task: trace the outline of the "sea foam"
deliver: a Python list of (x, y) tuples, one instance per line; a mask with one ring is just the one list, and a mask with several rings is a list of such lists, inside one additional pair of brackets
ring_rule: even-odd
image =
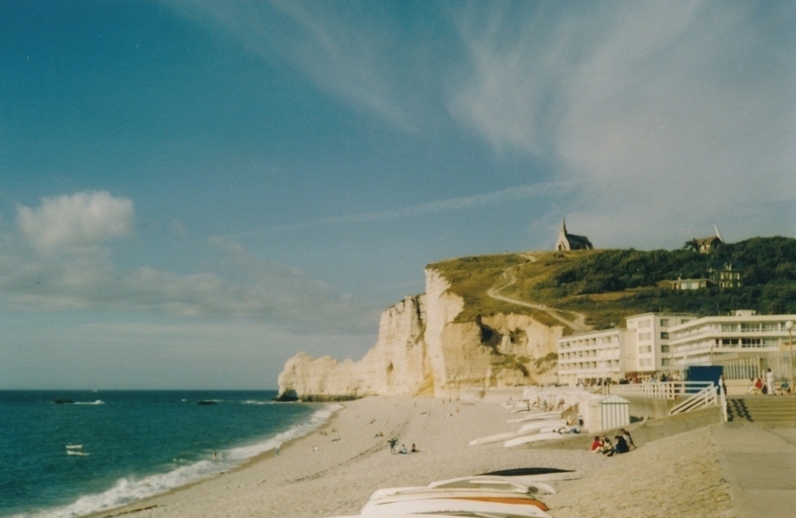
[(185, 465), (164, 473), (139, 478), (133, 477), (125, 477), (118, 480), (113, 487), (101, 493), (86, 495), (69, 505), (28, 514), (16, 514), (10, 518), (72, 518), (115, 508), (136, 502), (213, 476), (236, 467), (251, 458), (274, 449), (284, 443), (306, 435), (316, 429), (329, 419), (334, 412), (342, 408), (340, 404), (327, 405), (313, 413), (308, 420), (263, 441), (219, 451), (214, 460), (202, 460)]

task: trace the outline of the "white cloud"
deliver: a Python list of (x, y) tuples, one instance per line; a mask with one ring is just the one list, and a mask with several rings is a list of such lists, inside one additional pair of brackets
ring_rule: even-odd
[(31, 244), (42, 252), (46, 252), (99, 245), (112, 238), (124, 237), (131, 234), (133, 222), (133, 204), (131, 200), (113, 197), (107, 192), (82, 192), (77, 194), (42, 198), (40, 207), (35, 208), (19, 205), (17, 209), (17, 227), (22, 236)]
[[(236, 242), (216, 237), (194, 250), (206, 257), (219, 257), (215, 262), (205, 261), (199, 271), (180, 273), (155, 268), (146, 265), (125, 269), (120, 268), (110, 248), (102, 245), (105, 239), (130, 233), (130, 217), (125, 216), (125, 207), (132, 208), (132, 202), (112, 198), (105, 193), (62, 196), (44, 200), (38, 209), (18, 208), (17, 234), (0, 228), (0, 306), (16, 310), (35, 311), (87, 311), (98, 310), (174, 316), (183, 318), (238, 319), (253, 321), (302, 334), (322, 331), (331, 334), (372, 332), (378, 320), (378, 312), (362, 308), (349, 298), (335, 293), (328, 286), (289, 268), (261, 261)], [(24, 246), (31, 241), (36, 247)], [(104, 224), (113, 219), (117, 224)], [(57, 249), (66, 253), (51, 253)]]

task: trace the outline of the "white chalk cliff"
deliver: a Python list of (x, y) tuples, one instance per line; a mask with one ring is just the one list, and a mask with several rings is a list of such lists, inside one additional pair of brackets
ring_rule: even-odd
[(462, 389), (516, 386), (555, 382), (555, 344), (564, 329), (560, 326), (548, 327), (526, 315), (498, 313), (467, 322), (454, 322), (464, 307), (463, 298), (448, 291), (450, 285), (444, 277), (433, 269), (426, 269), (426, 294), (406, 298), (388, 309), (381, 316), (378, 338), (374, 347), (359, 361), (346, 360), (342, 362), (327, 356), (315, 359), (302, 352), (288, 360), (278, 379), (280, 397), (287, 399), (318, 400), (348, 399), (372, 395), (423, 395), (439, 397), (456, 397)]

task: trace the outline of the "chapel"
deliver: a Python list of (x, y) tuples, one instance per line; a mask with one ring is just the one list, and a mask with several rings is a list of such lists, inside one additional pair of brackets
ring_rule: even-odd
[(589, 239), (585, 236), (577, 235), (568, 233), (566, 227), (565, 219), (562, 219), (562, 224), (557, 241), (555, 246), (555, 250), (560, 251), (578, 250), (593, 249), (593, 246)]

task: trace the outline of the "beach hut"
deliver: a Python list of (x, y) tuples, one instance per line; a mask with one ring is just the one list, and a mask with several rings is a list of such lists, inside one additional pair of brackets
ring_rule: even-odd
[(630, 424), (629, 401), (616, 395), (613, 395), (602, 398), (599, 402), (600, 412), (601, 430), (625, 427)]

